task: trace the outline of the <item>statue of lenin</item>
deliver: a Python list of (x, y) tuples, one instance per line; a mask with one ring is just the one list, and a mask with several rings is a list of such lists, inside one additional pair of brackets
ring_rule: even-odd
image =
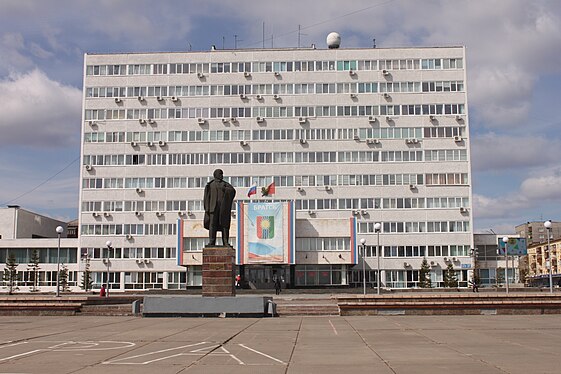
[(209, 241), (208, 245), (212, 246), (216, 245), (216, 237), (219, 229), (222, 233), (222, 242), (223, 246), (230, 246), (229, 242), (229, 232), (231, 220), (231, 208), (236, 192), (232, 185), (223, 180), (223, 171), (220, 169), (216, 169), (213, 174), (214, 179), (207, 183), (204, 190), (204, 208), (205, 212), (204, 221), (204, 225), (205, 229), (209, 230)]

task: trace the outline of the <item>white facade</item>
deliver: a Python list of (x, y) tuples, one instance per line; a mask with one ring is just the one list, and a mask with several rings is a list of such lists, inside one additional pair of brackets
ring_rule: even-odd
[[(450, 261), (459, 272), (460, 284), (466, 286), (472, 264), (470, 250), (473, 246), (471, 203), (470, 146), (464, 47), (441, 48), (216, 50), (208, 52), (115, 54), (85, 55), (80, 206), (80, 247), (91, 256), (92, 269), (103, 277), (106, 240), (116, 249), (110, 252), (110, 281), (112, 289), (180, 288), (200, 284), (201, 251), (205, 241), (204, 234), (185, 233), (184, 267), (177, 265), (177, 218), (203, 221), (202, 189), (215, 168), (220, 168), (237, 190), (236, 199), (247, 199), (246, 192), (256, 182), (259, 193), (251, 198), (260, 202), (259, 188), (275, 181), (276, 193), (267, 200), (296, 201), (296, 266), (245, 266), (242, 275), (255, 284), (271, 282), (274, 271), (292, 285), (362, 285), (362, 258), (352, 260), (348, 241), (366, 239), (367, 280), (371, 286), (375, 281), (377, 235), (373, 229), (374, 222), (380, 222), (382, 286), (396, 288), (415, 287), (424, 255), (432, 266), (433, 285), (442, 281), (442, 271)], [(349, 225), (350, 217), (357, 217), (357, 234), (353, 237)]]

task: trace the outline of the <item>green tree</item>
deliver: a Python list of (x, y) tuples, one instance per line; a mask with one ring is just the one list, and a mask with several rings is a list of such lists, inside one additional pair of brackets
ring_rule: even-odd
[(33, 249), (30, 260), (30, 262), (28, 265), (29, 277), (29, 281), (32, 282), (31, 292), (35, 292), (38, 291), (38, 284), (39, 278), (38, 276), (40, 268), (39, 264), (40, 260), (39, 254), (37, 249)]
[(448, 263), (447, 267), (444, 272), (444, 286), (448, 288), (453, 288), (458, 287), (458, 282), (456, 272), (453, 267), (452, 262)]
[(420, 288), (431, 288), (432, 286), (430, 275), (430, 267), (425, 257), (423, 259), (419, 273), (419, 280), (418, 284)]
[(502, 267), (498, 267), (497, 269), (496, 267), (496, 284), (499, 288), (505, 282), (504, 273), (505, 273), (503, 268)]
[(62, 292), (68, 292), (69, 290), (68, 277), (68, 267), (64, 264), (62, 264), (59, 275), (59, 283)]
[(5, 266), (3, 275), (3, 279), (7, 284), (9, 290), (9, 294), (12, 295), (13, 291), (17, 289), (16, 283), (19, 277), (18, 270), (17, 271), (18, 264), (16, 263), (16, 259), (14, 253), (10, 253), (7, 258)]
[(85, 267), (84, 271), (82, 275), (81, 286), (80, 286), (83, 290), (87, 292), (92, 289), (93, 285), (93, 281), (92, 276), (90, 269), (90, 258), (88, 255), (85, 260)]

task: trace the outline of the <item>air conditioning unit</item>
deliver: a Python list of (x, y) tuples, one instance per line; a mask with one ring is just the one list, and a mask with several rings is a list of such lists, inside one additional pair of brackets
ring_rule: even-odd
[(300, 139), (299, 140), (300, 144), (306, 144), (307, 142), (307, 140), (302, 138)]
[(371, 122), (375, 122), (377, 121), (377, 117), (373, 116), (368, 116), (368, 121)]
[(147, 142), (148, 147), (153, 147), (154, 146), (154, 142), (150, 141)]
[(307, 118), (305, 117), (299, 117), (298, 120), (300, 124), (303, 124), (307, 122)]
[(274, 95), (273, 96), (274, 101), (275, 100), (279, 100), (280, 99), (280, 95), (276, 94)]
[(254, 97), (258, 100), (262, 100), (263, 99), (262, 95), (259, 94)]
[(117, 97), (114, 99), (115, 103), (121, 103), (122, 101), (122, 99), (118, 97)]
[(410, 264), (406, 262), (403, 263), (404, 268), (406, 268), (410, 266)]
[(177, 212), (178, 216), (182, 216), (186, 214), (182, 211), (179, 211)]
[(461, 136), (454, 136), (454, 141), (457, 142), (462, 142), (462, 140), (463, 140)]
[(163, 212), (159, 211), (157, 211), (156, 214), (156, 216), (160, 217), (163, 216)]
[(449, 258), (445, 257), (442, 259), (446, 262), (449, 260), (447, 259)]
[(151, 124), (155, 124), (156, 122), (154, 119), (150, 118), (149, 120), (148, 118), (148, 123)]
[(139, 118), (139, 123), (141, 124), (145, 124), (146, 122), (147, 121), (143, 118)]
[(257, 117), (256, 118), (257, 123), (261, 123), (264, 122), (264, 118), (259, 116)]
[(385, 99), (389, 99), (390, 97), (391, 96), (387, 93), (383, 93), (382, 95)]
[(224, 118), (221, 119), (222, 123), (228, 123), (229, 121), (229, 119), (224, 117)]
[(387, 122), (389, 122), (393, 121), (393, 118), (390, 116), (386, 116), (385, 118)]
[(233, 123), (237, 122), (237, 118), (235, 117), (231, 117), (230, 116), (229, 121)]
[(197, 123), (200, 125), (202, 125), (206, 123), (206, 119), (202, 118), (197, 118)]
[(405, 140), (406, 144), (412, 144), (412, 139), (407, 139)]
[(137, 100), (138, 99), (140, 101), (145, 101), (145, 97), (143, 96), (138, 96)]
[(431, 266), (435, 266), (436, 265), (435, 261), (431, 261), (430, 264)]
[(279, 77), (280, 76), (280, 72), (275, 71), (274, 74), (275, 77)]
[(456, 115), (455, 119), (458, 121), (463, 121), (463, 117), (459, 115)]
[(454, 256), (452, 259), (452, 262), (456, 262), (457, 260), (456, 256), (455, 258)]
[(160, 147), (162, 147), (166, 146), (166, 142), (164, 140), (160, 140), (158, 143)]
[(97, 123), (95, 121), (91, 120), (88, 121), (89, 126), (97, 126)]
[(249, 72), (244, 72), (244, 77), (251, 77), (251, 73)]
[(370, 138), (372, 139), (367, 139), (366, 142), (368, 144), (379, 144), (380, 142), (380, 140), (376, 138)]
[(432, 121), (436, 120), (436, 116), (432, 115), (430, 115), (429, 118), (430, 121)]
[(152, 261), (149, 259), (144, 259), (144, 263), (147, 264), (148, 264)]
[(137, 259), (135, 260), (137, 264), (139, 264), (143, 263), (143, 260), (141, 259)]
[(126, 239), (128, 240), (130, 240), (134, 237), (130, 234), (126, 234)]
[(248, 98), (247, 97), (245, 94), (241, 94), (239, 95), (240, 99), (244, 100)]
[(357, 98), (357, 94), (353, 93), (351, 93), (350, 96), (352, 99)]
[(138, 187), (135, 189), (136, 192), (140, 194), (141, 193), (143, 192), (143, 189)]
[(368, 211), (366, 210), (361, 210), (361, 214), (364, 215), (368, 215)]
[(414, 184), (409, 184), (409, 188), (412, 190), (416, 189), (418, 187)]
[(171, 99), (172, 102), (177, 102), (179, 100), (178, 97), (174, 96), (172, 96)]
[(304, 190), (304, 188), (300, 186), (298, 187), (297, 188), (298, 193), (299, 192), (303, 192)]
[(356, 72), (353, 70), (349, 70), (349, 75), (352, 76), (356, 75)]
[(382, 69), (382, 73), (385, 77), (386, 76), (390, 75), (390, 72), (389, 71), (384, 69), (383, 71)]
[(102, 214), (106, 217), (110, 217), (111, 215), (111, 213), (109, 212), (105, 212)]
[(99, 213), (97, 212), (92, 212), (92, 216), (94, 217), (98, 217), (99, 215)]
[(240, 140), (240, 145), (243, 147), (248, 146), (248, 142), (244, 140), (242, 140), (241, 142)]
[(311, 210), (308, 210), (308, 214), (311, 215), (315, 215), (315, 211)]
[(411, 140), (412, 144), (417, 144), (419, 143), (419, 139), (415, 138), (412, 138)]
[(157, 96), (157, 101), (162, 101), (165, 99), (161, 96)]
[(465, 213), (469, 210), (468, 209), (464, 207), (460, 207), (459, 209), (460, 213)]
[(360, 211), (358, 210), (354, 210), (353, 209), (352, 214), (356, 216), (360, 214)]
[(354, 140), (360, 140), (360, 136), (355, 134), (353, 137)]
[(191, 216), (195, 214), (191, 211), (189, 210), (185, 213), (189, 216)]
[(204, 76), (204, 74), (200, 72), (198, 73), (197, 74), (198, 79), (199, 78), (203, 78)]
[(135, 216), (140, 217), (142, 214), (143, 213), (139, 211), (135, 211)]
[(326, 191), (331, 191), (332, 189), (332, 187), (328, 185), (324, 186), (324, 187)]
[(93, 168), (92, 165), (85, 165), (85, 169), (86, 171), (90, 171), (94, 169)]
[(139, 144), (135, 141), (131, 141), (130, 145), (133, 147), (137, 147), (138, 145)]

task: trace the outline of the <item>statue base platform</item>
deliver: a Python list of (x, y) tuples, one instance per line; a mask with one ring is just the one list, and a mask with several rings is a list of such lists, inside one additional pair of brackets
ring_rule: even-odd
[(202, 297), (231, 297), (236, 295), (235, 284), (235, 251), (232, 247), (226, 246), (206, 246), (203, 250), (202, 279)]
[(145, 296), (143, 302), (143, 317), (249, 317), (254, 318), (271, 317), (276, 316), (276, 307), (271, 296), (216, 297), (184, 296), (176, 295), (172, 296), (164, 295), (166, 296)]

